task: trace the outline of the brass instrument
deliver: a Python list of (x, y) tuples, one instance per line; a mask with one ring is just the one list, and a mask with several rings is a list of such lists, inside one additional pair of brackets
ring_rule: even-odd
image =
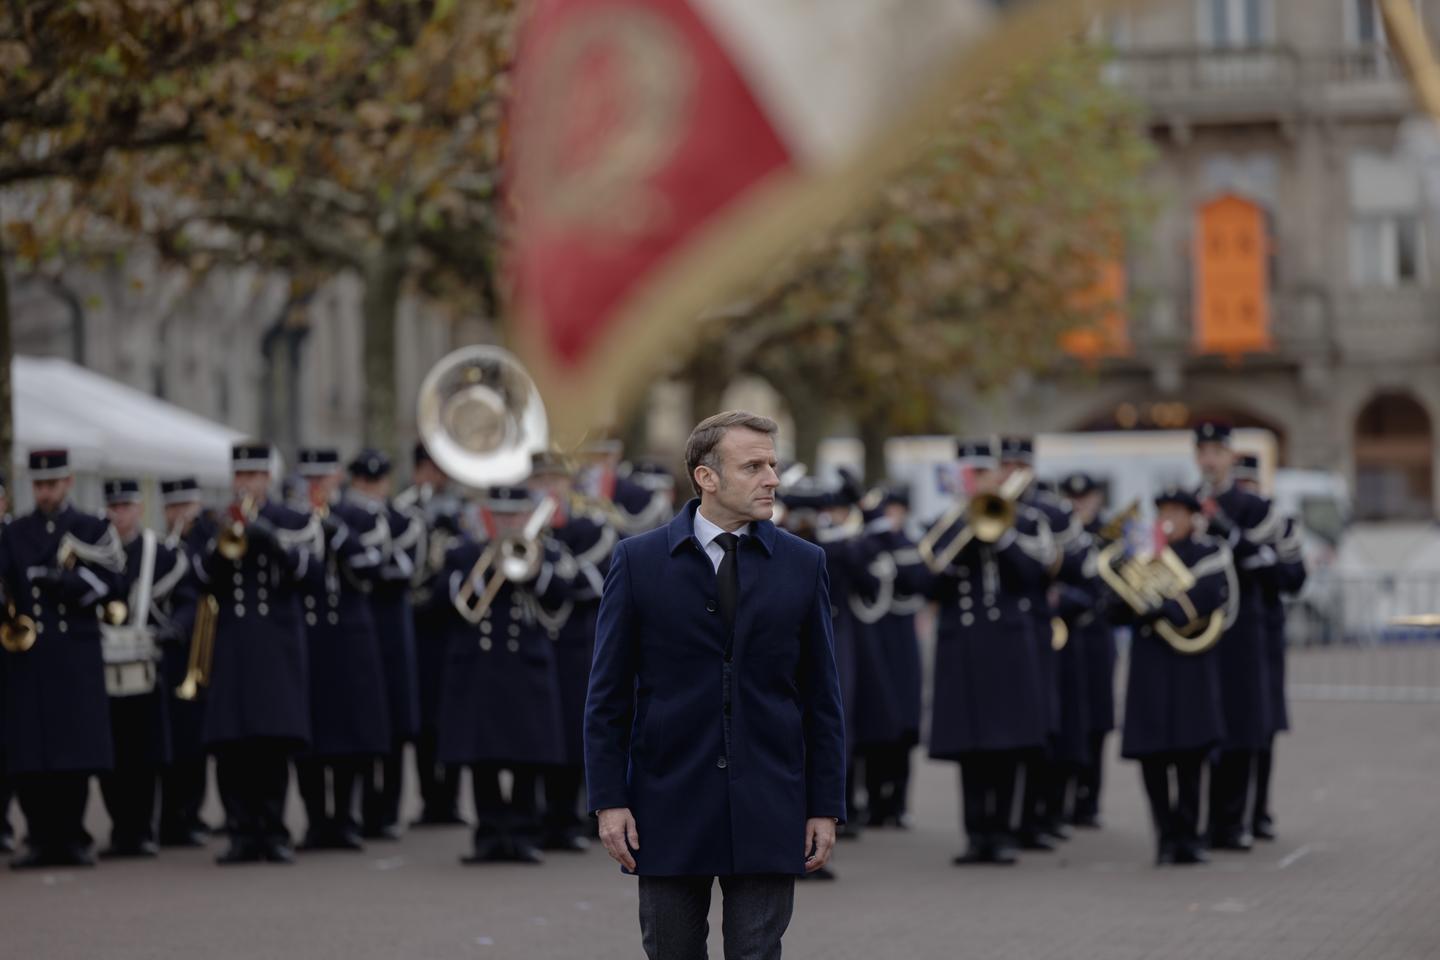
[[(933, 572), (942, 573), (972, 540), (987, 544), (996, 544), (1015, 524), (1018, 500), (1034, 479), (1030, 470), (1017, 470), (1004, 482), (996, 493), (977, 495), (964, 502), (957, 501), (926, 533), (917, 546), (920, 556)], [(936, 548), (945, 535), (963, 521), (964, 527), (937, 553)]]
[(176, 698), (187, 701), (194, 701), (198, 696), (199, 688), (208, 686), (212, 669), (215, 631), (218, 620), (218, 602), (213, 594), (207, 594), (202, 598), (197, 610), (195, 622), (193, 627), (186, 674), (181, 684), (175, 691)]
[(1141, 500), (1137, 497), (1124, 508), (1109, 519), (1097, 532), (1097, 538), (1108, 544), (1122, 539), (1125, 535), (1126, 526), (1140, 517)]
[(222, 526), (216, 537), (216, 548), (218, 553), (227, 560), (235, 562), (243, 558), (248, 550), (248, 539), (245, 528), (258, 516), (258, 507), (253, 497), (246, 493), (236, 504), (232, 504), (228, 512), (228, 522)]
[[(1167, 548), (1156, 554), (1128, 553), (1124, 540), (1117, 540), (1101, 550), (1098, 556), (1098, 571), (1103, 581), (1137, 615), (1153, 614), (1168, 600), (1181, 598), (1195, 587), (1196, 581), (1189, 569), (1173, 550)], [(1203, 653), (1215, 645), (1225, 629), (1225, 615), (1223, 610), (1215, 610), (1206, 618), (1198, 618), (1180, 629), (1162, 618), (1154, 622), (1155, 631), (1178, 653), (1189, 655)]]
[[(456, 594), (454, 605), (462, 617), (473, 624), (482, 620), (505, 582), (527, 582), (535, 577), (543, 560), (543, 546), (540, 541), (540, 534), (552, 522), (559, 505), (553, 497), (546, 497), (531, 514), (520, 535), (495, 539), (484, 549)], [(477, 598), (477, 584), (484, 584), (479, 589)]]
[(1051, 649), (1058, 652), (1064, 649), (1068, 642), (1069, 636), (1069, 627), (1061, 617), (1052, 617), (1051, 622)]
[(543, 402), (531, 377), (511, 354), (496, 346), (478, 345), (458, 349), (440, 360), (429, 372), (421, 386), (418, 401), (418, 426), (421, 439), (437, 465), (447, 474), (470, 487), (481, 487), (520, 482), (530, 475), (533, 456), (549, 447), (549, 428)]
[[(79, 561), (79, 550), (76, 545), (77, 541), (72, 534), (65, 534), (57, 550), (56, 561), (57, 567), (69, 571), (74, 569)], [(123, 624), (128, 618), (129, 612), (127, 604), (123, 601), (117, 599), (106, 602), (101, 609), (100, 618), (105, 624), (116, 625)]]
[(9, 591), (6, 587), (4, 591), (5, 603), (5, 617), (0, 622), (0, 647), (7, 652), (15, 654), (27, 652), (33, 647), (37, 637), (36, 624), (32, 617), (25, 614), (19, 614)]

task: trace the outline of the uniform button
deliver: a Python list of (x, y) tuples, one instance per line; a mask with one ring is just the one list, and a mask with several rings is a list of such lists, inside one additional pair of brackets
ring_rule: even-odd
[(307, 625), (312, 626), (317, 625), (317, 616), (312, 612), (307, 612), (305, 616)]
[(492, 649), (493, 643), (489, 637), (482, 637), (479, 642), (480, 650), (487, 652)]
[(242, 573), (238, 572), (233, 575), (233, 581), (236, 586), (244, 586), (244, 577)]
[(967, 627), (973, 625), (975, 619), (973, 614), (969, 613), (963, 613), (961, 619), (961, 625)]
[(960, 610), (970, 610), (973, 606), (973, 599), (967, 596), (962, 596), (959, 601)]
[(510, 637), (518, 637), (520, 633), (520, 628), (518, 624), (512, 623), (507, 627), (507, 632)]
[(61, 603), (57, 605), (58, 613), (63, 615), (67, 612), (65, 604)]
[(59, 632), (64, 633), (68, 633), (68, 622), (63, 620), (59, 622), (58, 627)]
[(327, 622), (332, 625), (337, 625), (339, 622), (338, 614), (332, 611), (327, 616)]
[(959, 592), (963, 595), (968, 595), (972, 590), (972, 584), (968, 581), (961, 581), (958, 586)]
[(55, 529), (54, 521), (46, 521), (46, 529), (47, 533), (53, 533)]
[(705, 607), (707, 613), (715, 613), (718, 609), (718, 603), (714, 600), (708, 600)]
[(233, 592), (233, 596), (236, 601), (243, 601), (245, 597), (245, 593), (243, 589), (236, 588)]
[(314, 595), (306, 595), (304, 599), (305, 605), (307, 608), (312, 609), (316, 606), (316, 601)]
[(1001, 617), (1000, 609), (992, 607), (987, 614), (989, 621), (998, 621)]
[(1029, 612), (1031, 608), (1031, 601), (1027, 598), (1022, 598), (1018, 605), (1021, 612)]
[(479, 625), (481, 633), (487, 635), (491, 633), (494, 627), (488, 618), (482, 620)]
[(559, 630), (552, 628), (547, 630), (549, 638), (553, 641), (558, 640), (558, 636)]
[(256, 560), (257, 566), (262, 567), (267, 566), (268, 558), (263, 554), (257, 556)]
[(243, 618), (245, 614), (245, 608), (243, 604), (236, 604), (234, 607), (235, 616)]
[(32, 597), (35, 599), (39, 599), (41, 596), (41, 591), (39, 587), (32, 587)]
[(269, 608), (267, 604), (263, 602), (260, 602), (257, 607), (258, 613), (263, 616), (267, 615), (269, 611)]
[(508, 651), (512, 653), (515, 653), (519, 651), (520, 647), (518, 640), (512, 638), (507, 641), (506, 647)]
[(970, 568), (967, 566), (961, 566), (956, 569), (958, 576), (963, 577), (968, 577), (970, 574)]
[(728, 767), (728, 762), (727, 757), (721, 756), (717, 759), (716, 764), (717, 768), (724, 769)]
[(37, 621), (35, 625), (35, 631), (37, 636), (43, 634), (45, 625), (44, 622), (39, 622)]

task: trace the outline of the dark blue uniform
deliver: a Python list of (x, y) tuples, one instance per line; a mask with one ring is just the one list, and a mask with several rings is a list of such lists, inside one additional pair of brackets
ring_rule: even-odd
[[(1014, 842), (1010, 814), (1018, 762), (1023, 753), (1043, 747), (1048, 733), (1048, 694), (1041, 670), (1033, 599), (1046, 582), (1056, 553), (1043, 517), (1021, 505), (1015, 527), (992, 546), (972, 540), (936, 579), (933, 595), (939, 606), (932, 711), (930, 757), (960, 762), (965, 826), (971, 848), (964, 859), (986, 860), (1006, 857)], [(940, 549), (955, 533), (942, 537)]]
[(376, 514), (362, 505), (342, 501), (335, 504), (323, 524), (326, 541), (323, 562), (310, 564), (300, 588), (309, 660), (311, 738), (309, 751), (296, 761), (298, 785), (307, 810), (306, 848), (358, 847), (359, 822), (355, 812), (356, 791), (365, 763), (385, 754), (392, 746), (383, 665), (368, 594), (383, 562), (385, 534)]
[[(115, 757), (114, 769), (101, 777), (102, 794), (113, 825), (107, 855), (118, 856), (148, 855), (154, 853), (156, 801), (160, 772), (171, 760), (171, 743), (169, 701), (171, 693), (157, 662), (157, 679), (151, 692), (110, 698), (111, 725)], [(154, 552), (150, 591), (150, 607), (145, 613), (145, 621), (157, 644), (158, 655), (178, 641), (178, 626), (167, 614), (177, 590), (183, 591), (190, 577), (189, 559), (182, 550), (161, 544), (148, 531), (132, 538), (125, 546), (126, 566), (121, 592), (128, 605), (128, 624), (140, 623), (141, 579), (147, 535), (152, 539)]]
[[(1207, 754), (1225, 739), (1219, 648), (1195, 654), (1178, 653), (1155, 631), (1152, 618), (1136, 625), (1130, 653), (1121, 753), (1126, 758), (1141, 760), (1143, 780), (1152, 809), (1162, 862), (1195, 862), (1202, 858), (1198, 830), (1201, 767)], [(1196, 618), (1206, 618), (1219, 609), (1234, 612), (1234, 572), (1229, 551), (1223, 544), (1202, 536), (1176, 542), (1171, 548), (1197, 581), (1187, 596)], [(1177, 628), (1187, 627), (1193, 619), (1177, 600), (1169, 600), (1158, 614)], [(1178, 790), (1172, 795), (1169, 784), (1169, 769), (1175, 769)]]
[[(30, 852), (34, 865), (88, 860), (89, 837), (82, 828), (89, 776), (113, 767), (113, 750), (100, 640), (98, 605), (123, 597), (124, 550), (114, 530), (104, 519), (80, 512), (67, 504), (50, 516), (35, 511), (12, 522), (0, 542), (0, 577), (11, 592), (18, 613), (34, 618), (37, 636), (34, 646), (24, 653), (3, 653), (5, 763), (28, 823)], [(59, 547), (69, 537), (77, 543), (77, 559), (72, 567), (58, 567)]]
[(568, 598), (553, 612), (538, 603), (533, 610), (554, 646), (563, 721), (564, 763), (546, 769), (544, 776), (545, 809), (543, 819), (542, 849), (577, 850), (585, 848), (583, 812), (588, 809), (582, 796), (584, 781), (583, 733), (585, 701), (594, 649), (595, 631), (604, 581), (619, 533), (603, 512), (582, 507), (554, 529), (554, 534), (575, 561), (576, 571)]
[[(1285, 688), (1285, 663), (1287, 646), (1285, 598), (1298, 594), (1304, 585), (1307, 574), (1302, 552), (1299, 528), (1295, 518), (1287, 518), (1279, 543), (1274, 547), (1275, 559), (1262, 579), (1266, 613), (1266, 644), (1270, 686), (1272, 727), (1276, 733), (1290, 729)], [(1256, 785), (1251, 824), (1254, 836), (1265, 839), (1274, 839), (1273, 818), (1269, 805), (1274, 743), (1273, 733), (1268, 745), (1258, 753), (1256, 765)]]
[[(1088, 749), (1085, 763), (1074, 773), (1074, 800), (1072, 822), (1081, 826), (1098, 826), (1103, 779), (1105, 741), (1115, 726), (1114, 678), (1117, 659), (1115, 628), (1108, 614), (1103, 592), (1094, 571), (1089, 569), (1084, 584), (1063, 584), (1061, 601), (1072, 642), (1078, 642), (1078, 652), (1083, 658)], [(1103, 525), (1098, 518), (1085, 528), (1095, 549), (1103, 546), (1096, 541)]]
[(235, 562), (220, 555), (213, 540), (195, 565), (203, 586), (219, 603), (204, 730), (206, 744), (217, 756), (217, 777), (233, 845), (222, 860), (232, 862), (261, 858), (288, 859), (289, 836), (283, 822), (283, 807), (289, 779), (289, 756), (304, 749), (311, 737), (308, 659), (298, 586), (319, 558), (321, 530), (313, 518), (270, 500), (259, 507), (258, 520), (247, 528), (248, 550)]
[(384, 664), (392, 743), (388, 751), (363, 782), (363, 815), (365, 836), (394, 838), (398, 834), (399, 807), (402, 793), (405, 745), (414, 738), (419, 726), (419, 711), (415, 636), (410, 591), (420, 552), (424, 547), (425, 525), (418, 517), (401, 512), (389, 503), (377, 504), (379, 517), (389, 534), (384, 563), (369, 598)]
[(167, 688), (172, 759), (161, 775), (160, 846), (192, 847), (201, 845), (209, 828), (199, 817), (208, 785), (208, 754), (203, 739), (206, 690), (200, 686), (195, 699), (185, 700), (173, 695), (187, 675), (197, 606), (203, 594), (195, 568), (195, 558), (202, 555), (218, 529), (213, 516), (202, 512), (171, 545), (183, 554), (189, 570), (186, 578), (171, 596), (165, 613), (172, 623), (172, 641), (165, 646), (162, 662), (162, 681)]
[[(540, 608), (552, 612), (567, 600), (576, 572), (574, 561), (556, 540), (544, 538), (545, 557), (533, 582), (517, 584), (505, 581), (479, 623), (470, 623), (453, 606), (485, 545), (465, 543), (447, 556), (445, 580), (452, 608), (439, 714), (438, 760), (448, 765), (471, 767), (477, 817), (472, 860), (533, 858), (537, 831), (536, 812), (537, 779), (542, 768), (566, 762), (561, 701), (554, 644), (541, 622)], [(509, 803), (501, 799), (499, 771), (509, 769), (514, 777)], [(484, 585), (475, 585), (476, 597)]]
[(458, 809), (460, 770), (438, 762), (437, 751), (439, 698), (443, 674), (444, 656), (452, 610), (443, 578), (445, 554), (463, 540), (459, 520), (459, 502), (452, 495), (413, 485), (394, 498), (395, 507), (413, 520), (420, 520), (422, 540), (416, 553), (418, 563), (412, 577), (410, 598), (415, 641), (418, 713), (415, 753), (422, 810), (416, 824), (447, 825), (462, 823)]
[(1225, 540), (1232, 551), (1238, 586), (1238, 609), (1234, 622), (1218, 645), (1227, 736), (1211, 773), (1209, 832), (1211, 844), (1220, 848), (1248, 846), (1247, 806), (1257, 753), (1267, 747), (1273, 732), (1269, 648), (1263, 583), (1284, 523), (1266, 499), (1232, 485), (1214, 496), (1216, 514), (1211, 521), (1215, 536)]

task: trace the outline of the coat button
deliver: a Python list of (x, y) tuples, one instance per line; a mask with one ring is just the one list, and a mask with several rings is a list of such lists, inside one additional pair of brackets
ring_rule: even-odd
[(961, 620), (961, 625), (967, 627), (973, 625), (975, 619), (973, 614), (967, 612), (962, 615)]
[(327, 616), (327, 622), (332, 625), (338, 625), (339, 621), (338, 614), (332, 611)]
[(67, 611), (66, 606), (63, 602), (57, 605), (57, 610), (59, 614), (64, 615)]
[(508, 652), (515, 653), (519, 651), (520, 647), (519, 641), (513, 638), (508, 640), (506, 645)]
[(718, 603), (714, 600), (708, 600), (705, 607), (707, 613), (715, 613), (718, 609)]
[(32, 587), (32, 597), (35, 599), (39, 599), (41, 596), (41, 591), (39, 587)]
[(513, 623), (507, 627), (507, 632), (510, 637), (518, 637), (520, 634), (520, 625)]
[(238, 572), (233, 575), (233, 581), (236, 586), (243, 586), (245, 581), (243, 574)]
[(36, 622), (35, 627), (35, 632), (37, 636), (44, 634), (44, 622)]
[(245, 608), (243, 604), (236, 604), (234, 608), (235, 617), (244, 617), (245, 613)]
[(61, 620), (58, 625), (59, 632), (64, 633), (68, 633), (68, 621)]
[(728, 761), (726, 757), (722, 756), (717, 758), (716, 764), (717, 768), (721, 769), (725, 769), (728, 765)]
[(317, 626), (317, 620), (316, 615), (312, 612), (307, 612), (305, 616), (307, 625), (312, 626)]
[(306, 608), (314, 609), (316, 602), (314, 595), (306, 595), (304, 599)]
[(487, 635), (491, 633), (493, 629), (493, 626), (489, 619), (485, 619), (480, 622), (479, 627), (481, 633)]
[(493, 643), (489, 637), (482, 637), (479, 642), (480, 650), (487, 652), (492, 649)]
[(256, 557), (256, 562), (258, 566), (264, 568), (267, 564), (267, 557), (263, 554), (261, 554)]
[(991, 607), (987, 614), (989, 621), (998, 621), (1001, 617), (1000, 609)]
[(242, 601), (245, 596), (243, 589), (237, 589), (233, 592), (234, 594), (234, 599), (238, 601)]
[(961, 610), (970, 610), (973, 606), (973, 599), (967, 596), (962, 596), (959, 601), (959, 606)]
[(260, 602), (257, 607), (258, 613), (262, 616), (268, 615), (269, 610), (268, 604)]
[(1019, 601), (1018, 606), (1021, 612), (1029, 612), (1031, 608), (1031, 601), (1027, 598), (1021, 598)]
[(972, 591), (972, 584), (968, 581), (960, 581), (958, 587), (960, 594), (967, 595)]

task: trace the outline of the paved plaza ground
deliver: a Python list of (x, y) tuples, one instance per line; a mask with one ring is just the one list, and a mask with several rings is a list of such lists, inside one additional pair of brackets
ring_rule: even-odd
[[(1275, 807), (1282, 839), (1246, 855), (1221, 855), (1208, 867), (1156, 870), (1136, 766), (1111, 759), (1105, 801), (1106, 829), (1081, 834), (1056, 854), (1027, 855), (1016, 868), (950, 866), (959, 845), (954, 767), (925, 763), (918, 771), (913, 832), (874, 831), (839, 848), (837, 883), (802, 885), (786, 947), (786, 958), (928, 958), (1296, 960), (1416, 960), (1440, 956), (1440, 704), (1324, 701), (1293, 704), (1296, 731), (1280, 741)], [(457, 860), (467, 837), (461, 829), (413, 831), (398, 843), (372, 844), (365, 854), (306, 855), (295, 867), (216, 867), (212, 851), (166, 852), (158, 862), (109, 864), (87, 871), (0, 874), (0, 956), (52, 960), (229, 960), (233, 958), (445, 958), (547, 958), (585, 960), (640, 957), (634, 880), (620, 877), (603, 853), (552, 857), (545, 866), (462, 867)], [(91, 828), (105, 836), (105, 815), (95, 808)], [(717, 913), (711, 956), (720, 957)]]

